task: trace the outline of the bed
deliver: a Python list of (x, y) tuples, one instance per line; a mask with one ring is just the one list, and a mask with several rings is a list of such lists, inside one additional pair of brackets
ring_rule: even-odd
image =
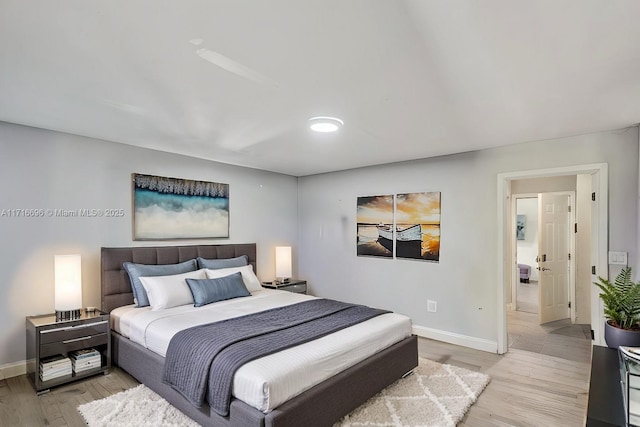
[[(407, 336), (311, 387), (276, 406), (261, 410), (236, 397), (232, 397), (228, 416), (220, 416), (205, 405), (197, 409), (179, 393), (162, 381), (165, 359), (157, 350), (153, 351), (126, 337), (124, 333), (112, 332), (112, 361), (200, 424), (214, 426), (262, 427), (297, 426), (329, 426), (385, 387), (417, 367), (417, 338), (412, 335)], [(120, 317), (134, 301), (128, 276), (122, 265), (126, 262), (156, 265), (175, 264), (199, 257), (207, 259), (226, 259), (245, 255), (256, 272), (256, 244), (231, 244), (225, 245), (168, 246), (156, 247), (101, 248), (102, 311), (118, 313)], [(267, 291), (263, 294), (256, 292), (251, 298), (261, 297), (263, 301), (287, 299), (289, 295), (277, 295), (285, 291)], [(276, 365), (277, 353), (269, 363)]]

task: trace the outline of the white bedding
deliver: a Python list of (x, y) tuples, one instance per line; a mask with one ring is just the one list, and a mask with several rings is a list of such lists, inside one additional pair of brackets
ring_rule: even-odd
[[(234, 375), (233, 396), (266, 413), (298, 394), (387, 347), (411, 335), (411, 323), (408, 317), (394, 313), (388, 313), (313, 341), (255, 360), (241, 367)], [(112, 326), (114, 330), (160, 355), (165, 356), (168, 345), (174, 334), (183, 329), (200, 324), (209, 323), (315, 298), (310, 296), (281, 291), (264, 289), (252, 293), (251, 297), (233, 299), (195, 308), (191, 304), (152, 312), (150, 307), (137, 308), (133, 306), (120, 307), (111, 312)]]

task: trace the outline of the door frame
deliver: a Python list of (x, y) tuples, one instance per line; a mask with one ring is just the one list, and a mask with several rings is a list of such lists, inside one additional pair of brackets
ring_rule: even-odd
[[(505, 354), (508, 350), (507, 327), (507, 303), (506, 299), (507, 287), (511, 285), (511, 279), (514, 267), (511, 261), (512, 242), (511, 238), (515, 231), (514, 223), (509, 214), (512, 196), (511, 191), (511, 180), (585, 174), (592, 175), (594, 184), (591, 190), (597, 194), (595, 203), (597, 216), (592, 223), (591, 236), (592, 248), (595, 248), (595, 258), (591, 261), (598, 275), (604, 278), (608, 277), (608, 262), (607, 258), (608, 244), (608, 163), (602, 163), (592, 164), (502, 173), (497, 174), (497, 240), (498, 262), (497, 269), (498, 277), (497, 334), (498, 354)], [(592, 283), (591, 288), (591, 328), (594, 333), (594, 345), (605, 345), (603, 336), (604, 314), (598, 296), (597, 288)]]

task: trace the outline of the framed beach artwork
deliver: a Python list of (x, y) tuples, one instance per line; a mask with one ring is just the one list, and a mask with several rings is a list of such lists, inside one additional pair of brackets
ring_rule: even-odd
[(394, 199), (393, 195), (381, 195), (377, 196), (366, 196), (357, 198), (357, 256), (393, 257), (393, 234), (394, 212)]
[(441, 213), (440, 208), (441, 192), (422, 192), (420, 193), (411, 193), (397, 194), (395, 216), (396, 226), (395, 241), (396, 257), (439, 262), (440, 248), (440, 223)]
[(229, 185), (220, 183), (154, 176), (141, 174), (133, 174), (133, 230), (134, 240), (194, 239), (203, 238), (229, 238)]

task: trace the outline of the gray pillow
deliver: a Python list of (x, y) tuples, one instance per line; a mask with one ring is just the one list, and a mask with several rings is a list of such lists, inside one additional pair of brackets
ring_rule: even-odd
[(238, 257), (233, 258), (213, 259), (206, 259), (199, 257), (197, 259), (199, 269), (205, 268), (210, 269), (218, 269), (238, 267), (242, 267), (248, 265), (248, 255), (243, 255)]
[(245, 297), (251, 295), (244, 284), (241, 273), (239, 272), (224, 277), (212, 279), (195, 279), (187, 278), (186, 281), (192, 293), (194, 300), (194, 306), (198, 307), (215, 302), (241, 297)]
[(197, 270), (197, 261), (193, 259), (177, 264), (156, 265), (138, 264), (127, 262), (123, 263), (123, 267), (127, 272), (129, 276), (133, 294), (134, 294), (134, 301), (138, 307), (144, 307), (150, 305), (148, 297), (139, 277), (162, 276), (172, 275), (185, 273)]

